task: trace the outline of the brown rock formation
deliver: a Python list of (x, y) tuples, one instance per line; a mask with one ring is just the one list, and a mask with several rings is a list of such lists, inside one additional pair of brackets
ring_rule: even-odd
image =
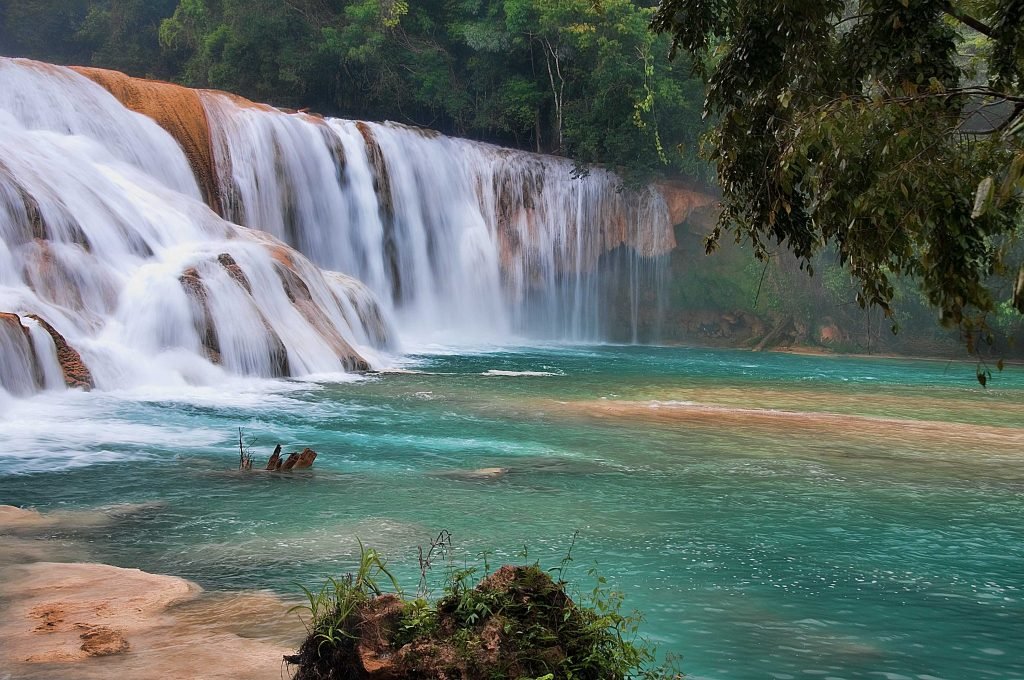
[(207, 115), (197, 91), (165, 82), (133, 78), (117, 71), (86, 67), (72, 67), (77, 72), (104, 87), (126, 107), (151, 118), (173, 136), (183, 148), (208, 204), (220, 214), (222, 209)]
[(663, 197), (668, 207), (670, 220), (673, 225), (681, 224), (687, 220), (692, 212), (697, 209), (714, 206), (718, 203), (718, 199), (707, 193), (696, 190), (682, 182), (665, 180), (654, 185)]
[[(319, 680), (339, 677), (372, 680), (403, 680), (415, 678), (434, 678), (444, 680), (477, 680), (481, 678), (534, 678), (552, 672), (557, 677), (597, 678), (597, 662), (582, 672), (587, 654), (600, 654), (600, 636), (585, 630), (586, 619), (558, 583), (538, 567), (504, 566), (482, 580), (473, 590), (493, 605), (468, 621), (456, 596), (437, 602), (437, 624), (428, 631), (421, 631), (410, 641), (399, 642), (402, 619), (407, 604), (394, 594), (378, 595), (360, 604), (346, 622), (340, 644), (321, 644), (317, 636), (311, 635), (296, 655), (285, 657), (288, 662), (299, 666), (294, 680)], [(526, 645), (516, 632), (529, 631), (535, 643)], [(612, 641), (610, 632), (603, 641)]]
[(6, 324), (12, 328), (14, 328), (23, 333), (28, 337), (28, 329), (24, 327), (18, 315), (12, 313), (0, 312), (0, 323)]
[(404, 299), (407, 292), (403, 286), (403, 278), (397, 255), (398, 250), (394, 225), (395, 212), (393, 195), (388, 168), (384, 155), (369, 125), (360, 121), (356, 125), (365, 142), (373, 176), (374, 188), (377, 196), (384, 233), (383, 238), (383, 248), (386, 268), (393, 285), (394, 302), (399, 303)]
[[(196, 330), (203, 345), (204, 351), (211, 362), (220, 364), (222, 360), (220, 343), (216, 328), (216, 322), (210, 310), (208, 302), (208, 291), (196, 267), (189, 267), (179, 277), (179, 282), (198, 309), (198, 313), (195, 318)], [(273, 377), (286, 377), (290, 375), (290, 365), (287, 349), (280, 337), (261, 314), (268, 343), (270, 344), (271, 367)], [(223, 253), (217, 257), (218, 262), (238, 284), (251, 294), (251, 285), (243, 271), (230, 254)]]
[(207, 356), (211, 362), (220, 364), (221, 360), (220, 346), (215, 324), (208, 303), (208, 292), (196, 268), (191, 266), (179, 276), (179, 281), (198, 311), (194, 318), (195, 327)]
[(217, 258), (219, 263), (238, 284), (251, 294), (252, 290), (250, 283), (244, 272), (231, 255), (227, 253), (221, 253)]
[(351, 345), (341, 334), (324, 312), (313, 300), (308, 286), (295, 270), (293, 261), (291, 267), (281, 264), (279, 260), (275, 268), (288, 298), (323, 339), (327, 342), (343, 365), (346, 371), (369, 371), (369, 364)]
[(34, 383), (34, 390), (44, 387), (44, 378), (42, 368), (39, 363), (31, 338), (29, 329), (23, 325), (19, 316), (11, 313), (0, 312), (0, 353), (6, 354), (13, 359), (19, 356), (31, 365), (31, 377)]
[(31, 313), (28, 317), (34, 319), (51, 337), (56, 348), (57, 355), (64, 377), (66, 385), (71, 388), (80, 388), (86, 390), (92, 389), (95, 385), (92, 375), (82, 358), (79, 352), (69, 345), (63, 336), (52, 326), (37, 315)]

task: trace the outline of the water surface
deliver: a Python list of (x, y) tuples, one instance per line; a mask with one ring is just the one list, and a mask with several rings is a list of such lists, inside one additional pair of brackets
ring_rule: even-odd
[[(386, 553), (409, 588), (417, 582), (416, 549), (443, 528), (452, 532), (460, 561), (497, 563), (526, 559), (555, 567), (580, 530), (568, 576), (588, 592), (594, 566), (648, 618), (643, 629), (663, 651), (683, 655), (682, 668), (693, 678), (1001, 678), (1024, 678), (1024, 372), (1012, 366), (985, 391), (976, 384), (972, 365), (685, 349), (602, 347), (491, 348), (477, 353), (414, 355), (404, 370), (344, 383), (238, 381), (215, 390), (48, 394), (9, 403), (0, 419), (0, 501), (47, 510), (156, 502), (161, 505), (108, 526), (74, 532), (94, 560), (191, 578), (210, 589), (272, 588), (291, 597), (298, 587), (351, 569), (360, 539)], [(258, 440), (253, 447), (259, 465), (278, 441), (288, 450), (310, 446), (321, 452), (313, 471), (288, 475), (235, 473), (238, 429)], [(497, 466), (508, 473), (484, 478), (464, 473)]]

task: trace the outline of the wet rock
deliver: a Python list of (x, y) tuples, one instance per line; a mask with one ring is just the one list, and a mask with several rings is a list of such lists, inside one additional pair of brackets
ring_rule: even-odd
[(511, 468), (499, 467), (486, 467), (470, 470), (460, 470), (448, 471), (440, 473), (437, 476), (450, 479), (469, 481), (479, 481), (496, 480), (504, 477), (511, 472)]
[(198, 91), (169, 83), (133, 78), (117, 71), (85, 67), (71, 67), (76, 71), (105, 88), (126, 107), (151, 118), (175, 138), (182, 147), (203, 192), (208, 205), (223, 216), (223, 208), (208, 117)]
[(79, 636), (82, 641), (80, 649), (91, 657), (107, 656), (127, 652), (130, 646), (128, 641), (121, 632), (105, 626), (79, 624), (79, 628), (85, 630)]
[(309, 323), (332, 349), (346, 371), (369, 371), (369, 364), (340, 333), (322, 309), (314, 300), (307, 284), (293, 269), (280, 263), (276, 263), (275, 268), (287, 296), (292, 303)]
[(63, 336), (52, 326), (37, 315), (31, 313), (28, 317), (34, 319), (51, 337), (55, 346), (59, 363), (64, 376), (67, 387), (88, 390), (94, 389), (95, 385), (92, 375), (78, 351), (69, 345)]
[(252, 293), (251, 285), (244, 272), (231, 255), (227, 253), (223, 253), (217, 256), (218, 263), (226, 270), (229, 275), (234, 280), (249, 293)]
[(221, 363), (221, 351), (215, 323), (208, 302), (208, 292), (196, 267), (189, 267), (179, 277), (179, 281), (187, 294), (195, 306), (193, 317), (195, 328), (205, 353), (210, 361), (217, 364)]

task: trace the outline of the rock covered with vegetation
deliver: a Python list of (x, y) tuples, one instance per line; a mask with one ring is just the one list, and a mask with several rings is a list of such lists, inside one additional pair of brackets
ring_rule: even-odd
[(284, 658), (299, 667), (294, 680), (426, 680), (535, 679), (573, 678), (581, 680), (612, 680), (630, 678), (682, 678), (666, 668), (654, 668), (654, 652), (637, 634), (639, 615), (620, 615), (621, 594), (605, 592), (600, 579), (588, 606), (577, 603), (567, 594), (565, 581), (555, 579), (536, 564), (527, 566), (506, 565), (471, 586), (472, 569), (450, 571), (443, 595), (434, 602), (424, 597), (409, 598), (381, 591), (373, 575), (388, 574), (376, 551), (365, 550), (358, 574), (331, 581), (317, 594), (308, 592), (310, 614), (309, 634), (297, 654)]

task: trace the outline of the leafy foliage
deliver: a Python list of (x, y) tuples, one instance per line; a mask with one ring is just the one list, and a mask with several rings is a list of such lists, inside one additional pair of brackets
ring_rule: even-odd
[[(673, 37), (673, 49), (685, 52), (707, 84), (705, 110), (717, 123), (704, 142), (707, 157), (715, 163), (724, 195), (724, 212), (706, 247), (713, 250), (724, 229), (734, 229), (736, 240), (750, 242), (759, 258), (768, 259), (777, 245), (784, 245), (813, 273), (813, 258), (829, 246), (858, 283), (860, 306), (876, 306), (893, 318), (898, 276), (911, 276), (944, 324), (961, 327), (972, 352), (979, 337), (991, 341), (986, 318), (1004, 298), (1024, 313), (1024, 293), (1010, 288), (1022, 266), (1019, 248), (1024, 164), (1024, 4), (1018, 0), (939, 2), (932, 0), (809, 0), (727, 3), (716, 0), (662, 0), (652, 27)], [(988, 81), (971, 80), (977, 62), (958, 50), (966, 37), (982, 55)]]
[(83, 63), (179, 81), (187, 85), (225, 89), (256, 100), (354, 118), (391, 119), (465, 136), (622, 167), (636, 176), (679, 172), (708, 177), (708, 166), (697, 157), (697, 140), (704, 128), (700, 116), (701, 83), (686, 74), (686, 67), (656, 57), (668, 50), (669, 40), (647, 30), (654, 10), (643, 0), (424, 0), (415, 3), (401, 0), (0, 0), (0, 44), (6, 53), (65, 63)]

